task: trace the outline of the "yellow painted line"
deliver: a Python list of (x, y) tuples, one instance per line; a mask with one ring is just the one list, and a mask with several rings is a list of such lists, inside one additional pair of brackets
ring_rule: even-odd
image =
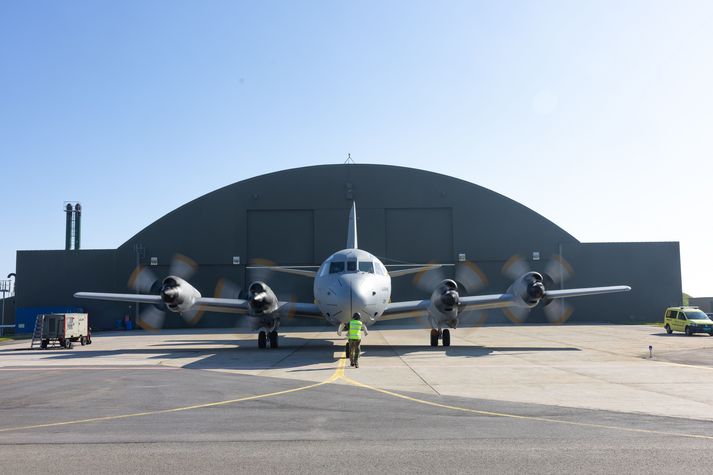
[(713, 370), (713, 367), (709, 366), (696, 365), (683, 363), (672, 362), (668, 361), (658, 360), (655, 357), (651, 358), (645, 357), (644, 360), (655, 362), (661, 364), (672, 366), (676, 366), (692, 368), (708, 370)]
[(568, 421), (535, 416), (529, 416), (480, 410), (438, 403), (408, 396), (387, 390), (371, 386), (354, 380), (345, 376), (342, 379), (346, 382), (353, 385), (417, 403), (450, 410), (488, 416), (523, 420), (527, 420), (574, 426), (640, 433), (649, 434), (713, 440), (713, 436), (700, 435), (644, 429), (640, 429), (591, 423)]
[(5, 432), (43, 428), (66, 426), (86, 423), (108, 421), (162, 414), (173, 413), (226, 405), (293, 393), (310, 389), (332, 383), (344, 377), (344, 367), (346, 362), (346, 358), (341, 358), (338, 362), (337, 368), (330, 378), (324, 381), (317, 383), (292, 389), (263, 394), (221, 401), (167, 409), (134, 413), (100, 417), (60, 422), (31, 425), (7, 428), (1, 428), (0, 433)]
[(331, 382), (337, 381), (337, 380), (345, 378), (344, 371), (346, 364), (347, 359), (343, 356), (341, 356), (339, 360), (337, 368), (335, 372), (332, 376), (328, 381)]

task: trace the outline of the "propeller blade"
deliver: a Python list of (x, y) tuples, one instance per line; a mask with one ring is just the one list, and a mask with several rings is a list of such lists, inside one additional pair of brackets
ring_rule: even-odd
[(128, 286), (132, 289), (145, 294), (151, 293), (152, 287), (158, 279), (150, 268), (142, 266), (137, 266), (129, 277)]
[(205, 313), (204, 307), (198, 306), (200, 307), (195, 307), (187, 311), (180, 313), (185, 322), (192, 326), (197, 324)]
[(552, 324), (563, 324), (570, 318), (574, 311), (573, 307), (566, 303), (565, 299), (554, 299), (544, 307), (544, 311), (548, 320)]
[(471, 294), (484, 287), (487, 285), (487, 277), (479, 267), (475, 263), (468, 261), (457, 264), (456, 269), (455, 280), (462, 285), (467, 294)]
[(293, 305), (298, 301), (296, 294), (290, 294), (288, 297), (283, 294), (279, 294), (281, 295), (277, 295), (278, 301), (287, 302), (290, 304), (289, 311), (284, 311), (281, 309), (278, 310), (279, 314), (286, 320), (290, 320), (293, 319), (296, 313), (296, 307)]
[(572, 267), (565, 259), (558, 255), (557, 255), (548, 261), (544, 272), (549, 275), (555, 283), (559, 285), (573, 275), (574, 272)]
[(216, 298), (239, 299), (242, 290), (240, 286), (226, 279), (220, 279), (217, 284), (214, 294)]
[(260, 281), (267, 282), (272, 274), (274, 272), (269, 268), (276, 265), (274, 262), (267, 259), (257, 258), (251, 260), (250, 263), (249, 269), (251, 277), (250, 281)]
[(172, 275), (177, 276), (185, 280), (189, 280), (192, 275), (194, 274), (198, 267), (197, 263), (191, 259), (185, 256), (177, 253), (174, 257), (169, 270), (169, 274)]
[(513, 307), (509, 307), (503, 308), (503, 312), (510, 321), (515, 324), (522, 324), (526, 320), (528, 315), (529, 315), (530, 309), (526, 307), (519, 307), (515, 306)]
[(479, 327), (485, 325), (486, 321), (488, 320), (489, 316), (488, 312), (484, 311), (467, 311), (462, 313), (459, 317), (460, 324), (463, 325)]
[(502, 269), (502, 273), (508, 277), (513, 280), (517, 279), (531, 270), (528, 264), (520, 255), (515, 255), (510, 257), (507, 262), (503, 265)]
[(147, 331), (158, 331), (162, 328), (165, 317), (165, 312), (158, 309), (152, 305), (149, 305), (141, 312), (137, 324)]
[(475, 326), (484, 326), (489, 316), (488, 312), (484, 312), (486, 311), (482, 312), (479, 318), (475, 323)]
[(442, 281), (446, 278), (442, 267), (439, 267), (426, 270), (416, 273), (413, 279), (413, 284), (420, 289), (427, 292), (433, 292), (441, 281)]

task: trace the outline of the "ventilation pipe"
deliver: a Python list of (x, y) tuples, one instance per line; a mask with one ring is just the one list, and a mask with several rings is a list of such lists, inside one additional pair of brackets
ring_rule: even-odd
[(75, 206), (75, 212), (74, 227), (75, 225), (74, 234), (74, 250), (80, 250), (81, 226), (81, 208), (82, 210), (81, 204), (77, 203)]
[(72, 227), (73, 209), (72, 204), (67, 203), (65, 211), (66, 213), (66, 225), (65, 246), (65, 250), (71, 250), (72, 242)]

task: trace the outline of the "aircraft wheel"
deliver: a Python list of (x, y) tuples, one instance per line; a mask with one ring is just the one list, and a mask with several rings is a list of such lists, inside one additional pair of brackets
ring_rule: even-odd
[(689, 326), (686, 326), (685, 329), (685, 333), (687, 336), (691, 336), (692, 334), (691, 330)]
[(438, 332), (436, 329), (432, 329), (431, 331), (430, 340), (430, 344), (433, 348), (434, 347), (438, 346)]
[(669, 325), (667, 324), (665, 325), (665, 329), (667, 333), (667, 334), (671, 334), (672, 332), (672, 331)]
[(450, 333), (448, 329), (444, 329), (442, 333), (442, 344), (445, 348), (446, 347), (450, 346)]
[(270, 348), (278, 348), (278, 335), (277, 331), (270, 331), (269, 336)]
[(267, 336), (265, 332), (264, 331), (260, 331), (258, 335), (258, 348), (262, 349), (266, 348), (267, 340)]

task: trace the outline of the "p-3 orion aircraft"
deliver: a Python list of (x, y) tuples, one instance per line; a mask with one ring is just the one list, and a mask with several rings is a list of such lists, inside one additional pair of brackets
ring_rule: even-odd
[[(339, 335), (354, 314), (358, 312), (367, 327), (378, 321), (426, 317), (431, 326), (431, 346), (437, 346), (440, 339), (443, 346), (450, 346), (450, 328), (455, 329), (462, 314), (469, 311), (500, 308), (514, 315), (523, 315), (541, 302), (547, 305), (569, 297), (629, 291), (630, 287), (625, 285), (551, 290), (546, 289), (547, 280), (542, 274), (519, 266), (513, 266), (523, 272), (504, 293), (487, 295), (460, 296), (457, 280), (443, 278), (431, 283), (433, 290), (429, 299), (411, 301), (391, 302), (391, 278), (411, 274), (428, 274), (444, 265), (439, 264), (417, 265), (389, 271), (378, 258), (366, 251), (358, 248), (356, 210), (355, 202), (350, 210), (346, 248), (331, 255), (317, 268), (271, 266), (270, 270), (314, 278), (314, 303), (299, 303), (279, 300), (271, 288), (263, 281), (252, 282), (248, 288), (247, 298), (203, 297), (199, 291), (178, 275), (169, 275), (162, 280), (158, 295), (81, 292), (73, 294), (77, 298), (140, 303), (149, 305), (146, 316), (142, 312), (142, 319), (150, 320), (158, 311), (163, 319), (159, 306), (180, 314), (188, 321), (194, 320), (197, 313), (208, 311), (244, 314), (250, 316), (258, 333), (259, 348), (277, 348), (280, 318), (288, 316), (323, 319), (336, 327)], [(471, 264), (471, 280), (480, 278), (478, 268)]]

